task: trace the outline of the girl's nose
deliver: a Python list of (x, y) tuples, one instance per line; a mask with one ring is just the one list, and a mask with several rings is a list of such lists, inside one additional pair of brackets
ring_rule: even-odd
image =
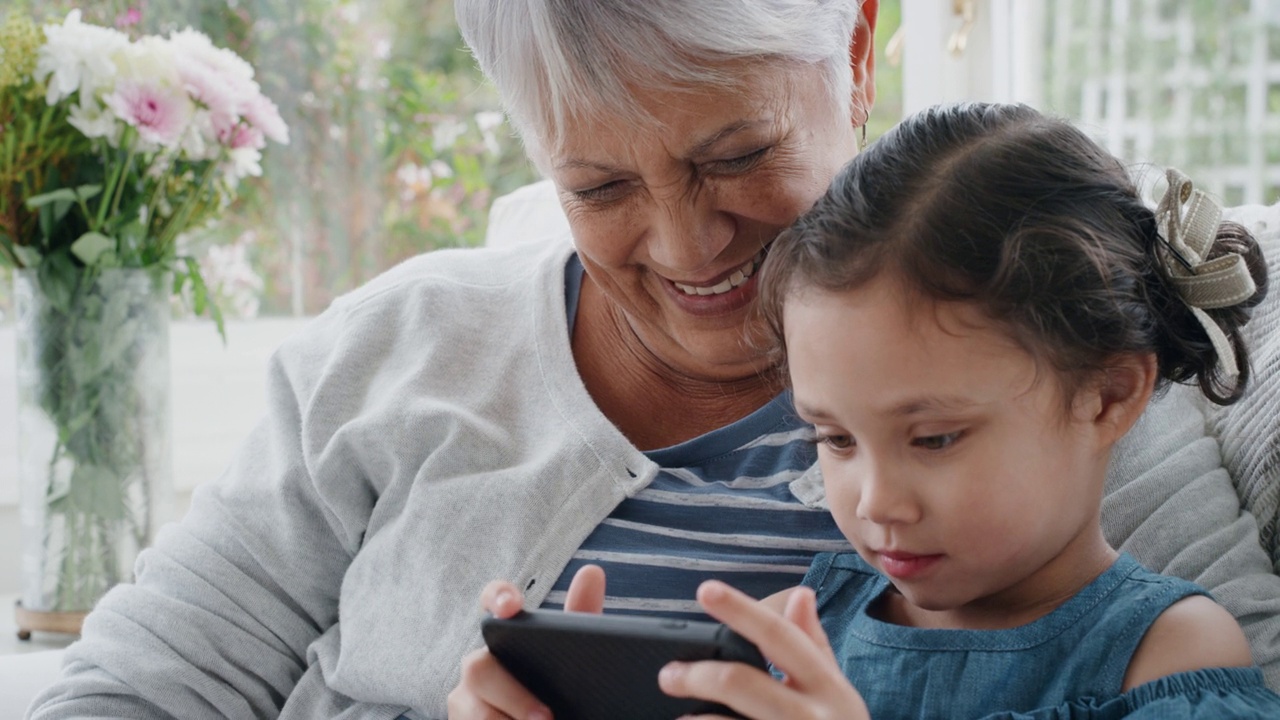
[(868, 462), (859, 479), (859, 494), (856, 510), (857, 518), (881, 525), (917, 523), (921, 516), (921, 509), (908, 484), (893, 471), (882, 464)]

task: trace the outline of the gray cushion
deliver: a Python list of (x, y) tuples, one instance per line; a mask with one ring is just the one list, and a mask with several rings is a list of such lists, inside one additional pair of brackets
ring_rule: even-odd
[(1210, 429), (1220, 440), (1225, 463), (1235, 483), (1243, 504), (1258, 520), (1261, 542), (1270, 554), (1276, 570), (1280, 572), (1280, 428), (1280, 204), (1269, 206), (1244, 206), (1227, 209), (1224, 218), (1241, 223), (1250, 229), (1258, 240), (1268, 261), (1271, 284), (1270, 294), (1256, 310), (1250, 322), (1245, 328), (1245, 336), (1250, 348), (1253, 381), (1241, 400), (1234, 405), (1222, 408), (1209, 404), (1206, 412)]

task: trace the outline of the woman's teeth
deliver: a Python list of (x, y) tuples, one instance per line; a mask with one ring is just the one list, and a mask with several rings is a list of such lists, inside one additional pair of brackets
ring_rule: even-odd
[(724, 280), (713, 286), (693, 286), (680, 283), (673, 283), (680, 291), (687, 295), (695, 295), (702, 296), (724, 294), (744, 283), (758, 270), (759, 262), (763, 259), (764, 251), (750, 260)]

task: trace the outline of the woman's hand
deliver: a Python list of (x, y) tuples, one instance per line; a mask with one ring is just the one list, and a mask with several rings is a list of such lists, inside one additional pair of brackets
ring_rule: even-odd
[(842, 672), (817, 617), (815, 599), (811, 589), (801, 587), (790, 590), (780, 613), (767, 602), (759, 602), (721, 582), (708, 580), (699, 587), (697, 598), (708, 613), (756, 644), (764, 655), (785, 675), (785, 680), (779, 683), (766, 673), (741, 663), (710, 661), (669, 663), (660, 673), (659, 684), (664, 691), (673, 696), (698, 698), (719, 702), (750, 718), (789, 720), (819, 719), (870, 720), (864, 701)]
[[(551, 720), (551, 711), (506, 672), (484, 646), (463, 657), (460, 683), (448, 696), (448, 717), (452, 720), (483, 720), (509, 718), (520, 720)], [(568, 591), (565, 606), (566, 611), (601, 613), (603, 606), (605, 587), (605, 574), (599, 566), (586, 565), (575, 574)], [(523, 608), (523, 594), (512, 584), (505, 581), (492, 581), (481, 593), (481, 607), (496, 617), (508, 619)]]

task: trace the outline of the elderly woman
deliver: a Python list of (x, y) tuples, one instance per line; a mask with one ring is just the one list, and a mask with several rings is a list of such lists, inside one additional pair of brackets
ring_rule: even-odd
[[(694, 612), (693, 590), (705, 577), (718, 576), (758, 597), (798, 582), (812, 554), (844, 543), (827, 513), (805, 504), (814, 452), (768, 360), (749, 341), (756, 272), (774, 236), (812, 203), (856, 148), (873, 97), (871, 44), (877, 2), (840, 0), (457, 0), (457, 14), (468, 43), (501, 94), (534, 162), (554, 181), (573, 231), (573, 243), (522, 243), (503, 250), (438, 252), (410, 261), (339, 301), (277, 352), (270, 367), (269, 411), (217, 484), (198, 490), (186, 519), (166, 529), (139, 561), (137, 582), (112, 591), (86, 621), (83, 640), (68, 650), (64, 679), (39, 697), (32, 717), (442, 717), (527, 717), (538, 706), (480, 650), (478, 597), (488, 580), (505, 577), (515, 584), (490, 606), (587, 607), (598, 600), (600, 577), (589, 577), (583, 600), (566, 593), (573, 573), (588, 562), (606, 566), (611, 611)], [(1240, 618), (1273, 682), (1278, 677), (1280, 586), (1194, 409), (1175, 393), (1153, 408), (1118, 457), (1106, 517), (1110, 540), (1152, 566), (1201, 582)], [(464, 655), (473, 692), (457, 688)]]

